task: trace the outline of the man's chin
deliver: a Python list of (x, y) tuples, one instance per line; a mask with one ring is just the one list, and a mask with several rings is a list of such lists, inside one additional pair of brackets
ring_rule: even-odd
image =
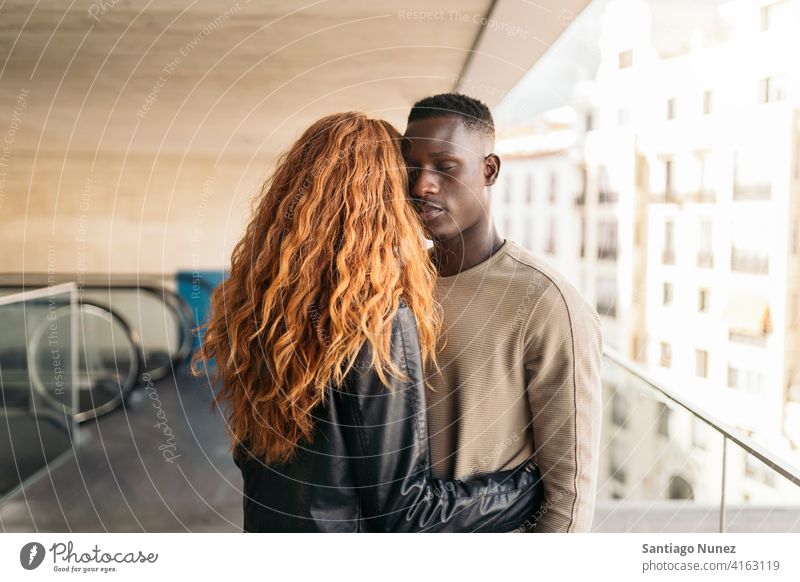
[(460, 235), (460, 232), (452, 221), (434, 219), (430, 222), (422, 220), (423, 231), (426, 239), (436, 243), (442, 243)]
[(425, 238), (435, 243), (442, 243), (446, 242), (459, 235), (458, 231), (454, 233), (445, 230), (441, 230), (425, 229)]

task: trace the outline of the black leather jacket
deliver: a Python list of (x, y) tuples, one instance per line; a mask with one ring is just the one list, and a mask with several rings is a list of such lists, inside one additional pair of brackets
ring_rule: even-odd
[(382, 384), (371, 365), (371, 346), (366, 343), (341, 387), (328, 387), (327, 401), (315, 410), (316, 427), (313, 443), (302, 442), (293, 461), (282, 464), (269, 464), (245, 455), (245, 447), (240, 445), (233, 457), (244, 478), (244, 531), (253, 532), (370, 532), (467, 531), (501, 532), (532, 524), (532, 518), (542, 502), (543, 488), (538, 467), (531, 461), (512, 470), (482, 475), (467, 481), (433, 479), (431, 475), (422, 366), (414, 315), (402, 302), (393, 322), (391, 350), (393, 360), (410, 378), (407, 382), (393, 377), (391, 389)]

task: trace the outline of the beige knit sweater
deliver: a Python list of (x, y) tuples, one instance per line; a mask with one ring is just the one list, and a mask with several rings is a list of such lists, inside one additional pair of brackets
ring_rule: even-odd
[(427, 369), (429, 433), (434, 476), (440, 478), (464, 478), (476, 473), (512, 468), (533, 456), (540, 468), (545, 488), (545, 499), (534, 532), (589, 532), (594, 511), (601, 423), (601, 361), (602, 339), (598, 314), (563, 276), (524, 248), (508, 240), (486, 261), (457, 275), (438, 278), (436, 292), (444, 311), (443, 345), (439, 350), (440, 373)]

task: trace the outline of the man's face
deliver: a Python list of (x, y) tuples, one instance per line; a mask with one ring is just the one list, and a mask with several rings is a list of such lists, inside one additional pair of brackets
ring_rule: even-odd
[(477, 132), (466, 128), (458, 116), (442, 116), (410, 122), (406, 130), (403, 142), (403, 153), (410, 175), (410, 194), (430, 239), (436, 241), (446, 241), (458, 236), (470, 228), (490, 223), (490, 202), (487, 189), (496, 179), (500, 161), (494, 155), (487, 157), (490, 140)]

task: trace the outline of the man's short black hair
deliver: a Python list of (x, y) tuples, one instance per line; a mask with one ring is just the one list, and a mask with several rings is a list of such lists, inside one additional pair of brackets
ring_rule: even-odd
[(414, 104), (408, 116), (408, 123), (420, 120), (445, 116), (455, 116), (460, 117), (467, 129), (480, 132), (494, 140), (495, 134), (494, 122), (490, 109), (481, 101), (460, 93), (443, 93), (421, 99)]

